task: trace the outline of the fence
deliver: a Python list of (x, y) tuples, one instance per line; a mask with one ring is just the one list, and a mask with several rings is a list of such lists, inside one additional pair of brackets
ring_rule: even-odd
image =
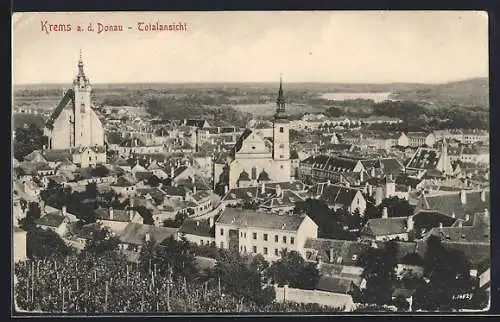
[(344, 308), (343, 311), (350, 311), (354, 308), (354, 304), (353, 300), (351, 296), (347, 294), (343, 294), (314, 290), (308, 290), (298, 289), (286, 287), (279, 287), (275, 286), (276, 296), (276, 301), (279, 302), (291, 301), (294, 302), (307, 304), (308, 303), (316, 303), (321, 305), (325, 305)]

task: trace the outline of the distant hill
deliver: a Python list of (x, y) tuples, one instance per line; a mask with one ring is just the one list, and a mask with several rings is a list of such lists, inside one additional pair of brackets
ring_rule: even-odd
[(429, 105), (444, 106), (450, 106), (457, 105), (465, 107), (475, 108), (480, 107), (480, 108), (489, 109), (489, 83), (487, 78), (476, 78), (453, 82), (444, 84), (430, 85), (426, 88), (417, 89), (405, 91), (395, 91), (393, 94), (393, 98), (399, 100), (406, 100), (424, 102)]

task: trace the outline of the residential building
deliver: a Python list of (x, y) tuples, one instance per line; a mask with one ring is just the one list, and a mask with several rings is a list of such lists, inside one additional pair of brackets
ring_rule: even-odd
[(340, 209), (345, 209), (351, 213), (355, 212), (356, 210), (363, 214), (366, 208), (366, 201), (361, 190), (354, 188), (343, 186), (339, 184), (331, 184), (327, 182), (325, 183), (319, 183), (312, 186), (309, 190), (309, 196), (316, 199), (321, 199), (325, 201), (331, 209), (337, 210)]
[(182, 225), (179, 229), (179, 234), (184, 237), (190, 242), (202, 246), (206, 246), (215, 245), (215, 229), (214, 218), (210, 217), (209, 219), (201, 220), (187, 219)]
[(241, 253), (260, 254), (269, 260), (275, 260), (279, 258), (282, 249), (286, 249), (292, 251), (302, 252), (305, 243), (308, 238), (317, 238), (317, 226), (307, 215), (283, 215), (237, 209), (235, 208), (225, 208), (225, 209), (215, 223), (215, 239), (217, 247), (227, 249), (234, 249), (240, 251)]

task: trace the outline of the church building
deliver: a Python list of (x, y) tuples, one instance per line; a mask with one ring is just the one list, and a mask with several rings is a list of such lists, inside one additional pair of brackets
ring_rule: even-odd
[(49, 151), (61, 151), (61, 155), (66, 155), (69, 153), (72, 157), (72, 161), (76, 164), (86, 167), (106, 162), (106, 152), (103, 126), (97, 115), (91, 107), (91, 87), (89, 79), (85, 74), (83, 61), (80, 53), (80, 58), (78, 64), (78, 73), (73, 82), (73, 88), (66, 91), (63, 98), (58, 105), (48, 120), (44, 129), (44, 134), (47, 138)]
[(291, 167), (289, 133), (289, 121), (285, 109), (285, 102), (281, 78), (280, 83), (277, 101), (277, 107), (273, 122), (272, 137), (265, 137), (264, 132), (247, 129), (241, 135), (232, 149), (229, 158), (221, 164), (215, 164), (214, 175), (214, 180), (215, 184), (229, 188), (255, 186), (264, 182), (289, 182), (291, 179)]

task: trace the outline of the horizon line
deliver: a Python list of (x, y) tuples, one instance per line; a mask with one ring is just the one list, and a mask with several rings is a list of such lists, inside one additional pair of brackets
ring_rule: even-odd
[[(375, 82), (329, 81), (284, 81), (284, 84), (300, 84), (343, 85), (380, 85), (403, 84), (428, 85), (440, 85), (478, 79), (485, 79), (489, 80), (489, 76), (478, 76), (472, 77), (463, 78), (441, 82), (423, 82), (401, 81)], [(91, 85), (118, 85), (141, 84), (270, 84), (279, 83), (279, 80), (275, 81), (158, 81), (150, 82), (146, 81), (138, 82), (91, 82)], [(16, 83), (12, 82), (12, 86), (22, 86), (45, 85), (67, 85), (72, 83), (72, 81), (66, 82), (50, 82), (28, 83)]]

